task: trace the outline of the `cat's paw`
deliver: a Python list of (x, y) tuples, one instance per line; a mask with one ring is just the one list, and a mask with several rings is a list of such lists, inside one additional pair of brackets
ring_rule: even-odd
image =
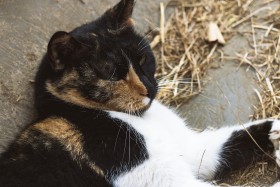
[[(280, 165), (280, 122), (279, 120), (275, 120), (274, 122), (273, 120), (273, 125), (269, 135), (269, 139), (270, 139), (274, 146), (275, 150), (276, 163), (277, 163), (279, 167)], [(280, 187), (280, 183), (278, 184), (279, 186)]]
[(271, 187), (280, 187), (280, 182), (276, 182), (278, 183), (276, 183)]

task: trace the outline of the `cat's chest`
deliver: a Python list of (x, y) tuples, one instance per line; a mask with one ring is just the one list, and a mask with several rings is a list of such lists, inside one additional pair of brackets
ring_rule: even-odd
[(188, 146), (187, 144), (193, 140), (195, 134), (186, 127), (184, 121), (177, 115), (171, 110), (162, 105), (156, 101), (155, 101), (147, 112), (141, 117), (132, 116), (122, 113), (110, 112), (111, 117), (120, 119), (125, 122), (132, 127), (139, 133), (143, 136), (146, 144), (146, 147), (150, 156), (155, 157), (164, 155), (173, 156), (181, 156), (185, 153)]

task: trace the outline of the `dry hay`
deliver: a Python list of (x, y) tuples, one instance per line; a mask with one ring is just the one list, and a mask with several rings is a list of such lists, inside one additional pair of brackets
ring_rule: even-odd
[(256, 90), (256, 94), (258, 95), (260, 102), (260, 106), (255, 107), (256, 111), (253, 117), (255, 119), (271, 118), (280, 119), (280, 60), (280, 9), (276, 10), (277, 11), (272, 11), (270, 16), (266, 19), (265, 25), (261, 25), (261, 23), (255, 23), (251, 26), (256, 29), (261, 29), (265, 30), (264, 34), (262, 35), (260, 39), (256, 41), (252, 41), (253, 49), (245, 54), (237, 54), (239, 60), (241, 64), (247, 64), (254, 68), (256, 72), (257, 77), (261, 87), (261, 92)]
[(237, 171), (232, 173), (226, 178), (224, 183), (218, 183), (220, 187), (221, 186), (229, 186), (233, 185), (236, 186), (265, 187), (270, 186), (276, 182), (278, 177), (278, 169), (274, 160), (268, 159), (267, 157), (262, 159), (262, 161), (256, 163), (251, 165), (246, 168)]
[[(204, 0), (182, 0), (180, 1), (171, 1), (170, 5), (176, 6), (176, 11), (166, 23), (164, 19), (164, 9), (161, 4), (161, 13), (162, 15), (160, 32), (154, 38), (152, 45), (155, 51), (158, 62), (157, 77), (160, 77), (159, 84), (161, 91), (158, 97), (163, 102), (168, 105), (177, 106), (197, 94), (202, 90), (205, 83), (203, 78), (209, 68), (215, 66), (215, 61), (220, 61), (225, 58), (221, 49), (221, 43), (208, 41), (207, 31), (210, 23), (216, 23), (216, 24), (227, 42), (238, 31), (238, 27), (244, 23), (251, 23), (251, 31), (248, 35), (248, 39), (252, 47), (252, 51), (245, 51), (233, 57), (228, 57), (235, 59), (240, 65), (248, 65), (255, 70), (261, 89), (255, 91), (260, 101), (259, 106), (255, 106), (255, 112), (252, 119), (275, 118), (280, 118), (280, 13), (280, 9), (271, 10), (269, 15), (262, 16), (260, 19), (254, 19), (256, 15), (266, 8), (259, 5), (260, 8), (251, 13), (250, 7), (254, 2), (254, 0), (234, 0), (230, 1)], [(218, 183), (224, 186), (234, 185), (253, 186), (268, 186), (274, 183), (277, 179), (277, 168), (274, 160), (266, 157), (261, 161), (241, 171), (232, 174), (225, 180), (225, 184)], [(263, 34), (258, 39), (255, 35), (255, 30), (263, 30)], [(264, 4), (277, 2), (279, 0), (268, 0), (261, 2)]]
[(202, 78), (209, 67), (213, 66), (213, 59), (217, 60), (221, 54), (219, 51), (219, 46), (218, 42), (209, 42), (207, 34), (208, 27), (210, 23), (214, 23), (218, 25), (226, 41), (230, 39), (234, 32), (233, 27), (235, 25), (242, 24), (239, 21), (246, 12), (246, 9), (240, 8), (240, 6), (246, 3), (243, 0), (235, 1), (196, 0), (189, 0), (187, 1), (171, 1), (169, 5), (176, 5), (177, 7), (175, 12), (162, 28), (161, 26), (160, 35), (162, 36), (156, 36), (152, 46), (153, 46), (161, 39), (162, 42), (156, 47), (156, 51), (158, 62), (157, 77), (160, 77), (159, 86), (161, 90), (158, 98), (166, 104), (170, 104), (174, 106), (178, 106), (192, 96), (198, 93), (202, 90), (203, 84)]

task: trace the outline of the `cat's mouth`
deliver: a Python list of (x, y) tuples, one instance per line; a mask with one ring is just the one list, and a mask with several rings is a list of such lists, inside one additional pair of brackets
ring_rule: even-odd
[(147, 97), (144, 97), (141, 101), (141, 99), (135, 102), (135, 101), (128, 104), (124, 111), (122, 112), (128, 113), (134, 115), (142, 115), (151, 105), (152, 101), (153, 100)]
[(142, 108), (139, 110), (143, 111), (141, 113), (145, 112), (148, 108), (149, 110), (149, 106), (150, 107), (152, 103), (152, 99), (151, 99), (148, 97), (144, 97), (144, 99), (142, 101), (143, 105), (144, 104)]
[(145, 105), (150, 105), (152, 100), (150, 98), (146, 97), (143, 99), (144, 106)]

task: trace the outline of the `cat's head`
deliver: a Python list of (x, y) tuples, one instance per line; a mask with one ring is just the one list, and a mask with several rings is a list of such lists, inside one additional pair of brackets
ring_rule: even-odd
[(45, 87), (47, 91), (56, 97), (66, 102), (88, 108), (126, 112), (133, 112), (145, 110), (149, 107), (157, 92), (157, 84), (154, 76), (155, 72), (155, 59), (149, 45), (145, 39), (134, 31), (133, 21), (131, 17), (134, 5), (134, 0), (121, 0), (117, 5), (107, 11), (97, 20), (77, 28), (69, 33), (62, 31), (55, 33), (50, 40), (48, 47), (47, 58), (51, 68), (51, 72), (48, 77), (45, 83)]

